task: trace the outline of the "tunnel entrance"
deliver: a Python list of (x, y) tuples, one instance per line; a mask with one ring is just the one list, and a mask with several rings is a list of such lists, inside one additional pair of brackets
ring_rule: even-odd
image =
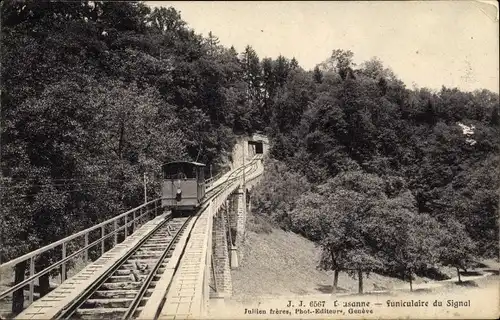
[(261, 141), (248, 141), (248, 144), (254, 148), (255, 152), (255, 154), (263, 154), (263, 142)]

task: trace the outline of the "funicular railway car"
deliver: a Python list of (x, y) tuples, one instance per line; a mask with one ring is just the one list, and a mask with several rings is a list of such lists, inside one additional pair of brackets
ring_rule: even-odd
[(193, 213), (200, 205), (205, 195), (204, 163), (190, 162), (179, 161), (167, 163), (162, 166), (163, 175), (162, 198), (162, 206), (171, 210), (174, 215), (187, 215)]

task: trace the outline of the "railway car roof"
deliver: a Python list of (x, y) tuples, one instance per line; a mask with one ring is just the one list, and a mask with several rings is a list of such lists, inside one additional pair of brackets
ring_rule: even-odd
[(172, 165), (185, 164), (189, 164), (195, 166), (205, 166), (205, 164), (196, 162), (182, 161), (173, 161), (175, 162), (170, 162), (163, 164), (163, 166)]

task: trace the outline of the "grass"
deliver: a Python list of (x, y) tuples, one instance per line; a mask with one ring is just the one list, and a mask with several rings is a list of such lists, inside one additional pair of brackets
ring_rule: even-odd
[[(263, 218), (249, 213), (247, 228), (247, 237), (241, 249), (244, 257), (240, 263), (239, 269), (232, 271), (233, 295), (234, 299), (244, 299), (252, 297), (265, 295), (276, 296), (295, 294), (307, 294), (330, 293), (332, 289), (333, 272), (329, 271), (318, 270), (317, 267), (320, 251), (312, 242), (299, 235), (275, 228)], [(398, 279), (387, 277), (372, 273), (368, 278), (364, 278), (364, 290), (373, 290), (374, 285), (389, 288), (406, 284)], [(346, 292), (357, 292), (358, 281), (343, 272), (339, 276), (339, 290)]]
[(268, 234), (272, 232), (274, 228), (273, 226), (266, 218), (259, 215), (255, 215), (249, 214), (247, 218), (246, 227), (248, 231), (253, 232), (257, 234), (264, 233), (264, 234)]
[[(266, 219), (249, 213), (247, 221), (247, 233), (246, 238), (241, 248), (243, 256), (238, 269), (232, 270), (233, 300), (245, 300), (265, 296), (275, 297), (282, 296), (332, 293), (333, 271), (317, 270), (320, 251), (312, 242), (299, 235), (273, 227)], [(409, 291), (409, 283), (396, 278), (373, 273), (363, 279), (365, 292), (373, 291), (377, 288), (394, 289)], [(351, 294), (356, 294), (358, 289), (358, 280), (349, 276), (344, 272), (340, 272), (338, 282), (339, 292)], [(449, 277), (456, 277), (456, 270), (452, 268), (443, 268), (438, 271)], [(414, 285), (436, 281), (428, 278), (418, 276), (412, 281)], [(487, 261), (483, 270), (487, 272), (487, 269), (498, 270), (499, 262)], [(459, 286), (451, 282), (446, 284), (455, 287), (475, 286), (468, 282)], [(488, 277), (492, 282), (494, 277)]]

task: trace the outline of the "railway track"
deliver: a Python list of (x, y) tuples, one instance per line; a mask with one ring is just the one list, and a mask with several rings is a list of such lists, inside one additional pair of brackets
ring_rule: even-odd
[(117, 267), (111, 268), (109, 272), (68, 308), (66, 312), (60, 315), (59, 319), (88, 319), (119, 318), (124, 319), (137, 318), (152, 292), (157, 282), (160, 278), (180, 236), (185, 230), (188, 223), (193, 217), (180, 217), (167, 220), (139, 244), (137, 248), (121, 261)]
[[(190, 220), (197, 217), (197, 215), (186, 217), (171, 217), (160, 225), (148, 236), (143, 239), (128, 255), (124, 257), (75, 301), (56, 318), (60, 319), (130, 319), (138, 317), (156, 285), (163, 273), (176, 244), (188, 225)], [(230, 183), (234, 181), (242, 170), (246, 170), (253, 164), (247, 164), (246, 166), (238, 169), (226, 179), (224, 183), (213, 188), (207, 193), (200, 212), (206, 209), (206, 205), (209, 200), (224, 190)], [(252, 168), (248, 173), (253, 172), (256, 168)]]

